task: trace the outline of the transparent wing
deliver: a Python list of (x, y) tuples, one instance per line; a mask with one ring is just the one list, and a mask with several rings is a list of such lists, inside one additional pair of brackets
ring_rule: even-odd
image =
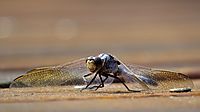
[(143, 67), (139, 66), (130, 65), (129, 67), (134, 74), (136, 74), (136, 76), (147, 84), (151, 89), (162, 90), (167, 90), (177, 88), (193, 88), (194, 86), (193, 82), (189, 78), (189, 77), (183, 74), (169, 71), (161, 70), (157, 70)]
[(11, 87), (36, 87), (41, 86), (39, 87), (48, 86), (55, 86), (68, 85), (79, 84), (83, 84), (85, 83), (82, 78), (82, 75), (88, 73), (90, 73), (89, 72), (84, 65), (84, 58), (77, 60), (69, 63), (57, 66), (48, 67), (36, 68), (27, 72), (27, 73), (18, 77), (14, 80), (12, 82), (10, 86)]
[[(36, 68), (27, 72), (27, 73), (18, 77), (14, 80), (12, 82), (10, 86), (11, 87), (36, 87), (53, 86), (72, 85), (86, 85), (87, 83), (83, 80), (83, 76), (90, 73), (85, 64), (85, 58), (81, 58), (81, 59), (68, 63), (61, 65), (49, 67)], [(98, 77), (97, 77), (94, 82), (93, 84), (98, 84), (100, 81)], [(91, 76), (87, 78), (87, 82), (91, 80), (93, 77), (93, 75), (91, 75)], [(112, 83), (113, 80), (106, 80), (105, 83)]]
[(161, 90), (166, 90), (180, 88), (180, 89), (185, 88), (193, 88), (194, 86), (193, 82), (189, 79), (189, 77), (183, 74), (169, 71), (161, 70), (156, 70), (145, 67), (135, 65), (131, 65), (127, 66), (120, 61), (120, 60), (115, 57), (121, 64), (120, 67), (122, 71), (122, 73), (118, 76), (120, 77), (127, 83), (129, 83), (129, 87), (138, 89), (142, 89)]
[[(128, 66), (132, 72), (126, 72), (122, 74), (121, 75), (125, 82), (130, 83), (134, 83), (128, 85), (132, 88), (137, 88), (144, 89), (142, 85), (141, 84), (137, 85), (135, 82), (139, 83), (138, 82), (137, 80), (132, 80), (136, 77), (146, 84), (151, 90), (157, 90), (168, 91), (171, 89), (178, 89), (182, 90), (184, 88), (191, 88), (191, 90), (194, 86), (192, 81), (186, 75), (179, 73), (169, 71), (161, 70), (156, 70), (139, 66), (135, 66), (132, 65)], [(126, 69), (125, 67), (124, 69)]]

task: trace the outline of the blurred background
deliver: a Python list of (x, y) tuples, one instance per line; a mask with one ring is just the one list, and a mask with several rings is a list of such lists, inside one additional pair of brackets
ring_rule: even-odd
[(189, 74), (198, 74), (200, 70), (200, 1), (196, 0), (113, 0), (57, 0), (0, 0), (0, 70), (3, 71), (7, 70), (28, 69), (40, 66), (54, 65), (63, 63), (92, 55), (97, 55), (102, 52), (111, 53), (115, 55), (124, 62), (134, 64), (138, 64), (151, 67), (174, 70)]

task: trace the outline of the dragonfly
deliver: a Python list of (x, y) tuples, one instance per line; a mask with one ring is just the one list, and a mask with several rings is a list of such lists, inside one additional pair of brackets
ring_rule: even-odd
[(11, 81), (9, 85), (10, 88), (29, 87), (33, 87), (56, 86), (62, 86), (73, 85), (81, 91), (86, 90), (97, 90), (106, 86), (104, 85), (109, 85), (115, 81), (121, 83), (128, 91), (133, 92), (138, 92), (152, 90), (160, 90), (174, 92), (184, 92), (190, 91), (194, 86), (193, 82), (189, 78), (189, 77), (181, 73), (174, 72), (165, 70), (160, 70), (141, 66), (137, 65), (127, 65), (125, 64), (115, 56), (107, 53), (103, 53), (96, 56), (90, 56), (86, 58), (82, 58), (68, 63), (55, 66), (44, 67), (38, 68), (33, 69)]

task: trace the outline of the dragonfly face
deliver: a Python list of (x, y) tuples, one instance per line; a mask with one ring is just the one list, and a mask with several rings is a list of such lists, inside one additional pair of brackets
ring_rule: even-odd
[(86, 66), (89, 70), (90, 72), (94, 73), (95, 72), (102, 67), (103, 62), (102, 61), (99, 57), (97, 57), (91, 56), (87, 58), (86, 61)]

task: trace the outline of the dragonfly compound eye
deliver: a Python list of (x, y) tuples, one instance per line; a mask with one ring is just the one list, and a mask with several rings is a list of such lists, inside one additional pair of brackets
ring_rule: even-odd
[(87, 59), (86, 61), (86, 65), (87, 67), (90, 71), (91, 72), (95, 72), (97, 67), (95, 62), (94, 59)]

